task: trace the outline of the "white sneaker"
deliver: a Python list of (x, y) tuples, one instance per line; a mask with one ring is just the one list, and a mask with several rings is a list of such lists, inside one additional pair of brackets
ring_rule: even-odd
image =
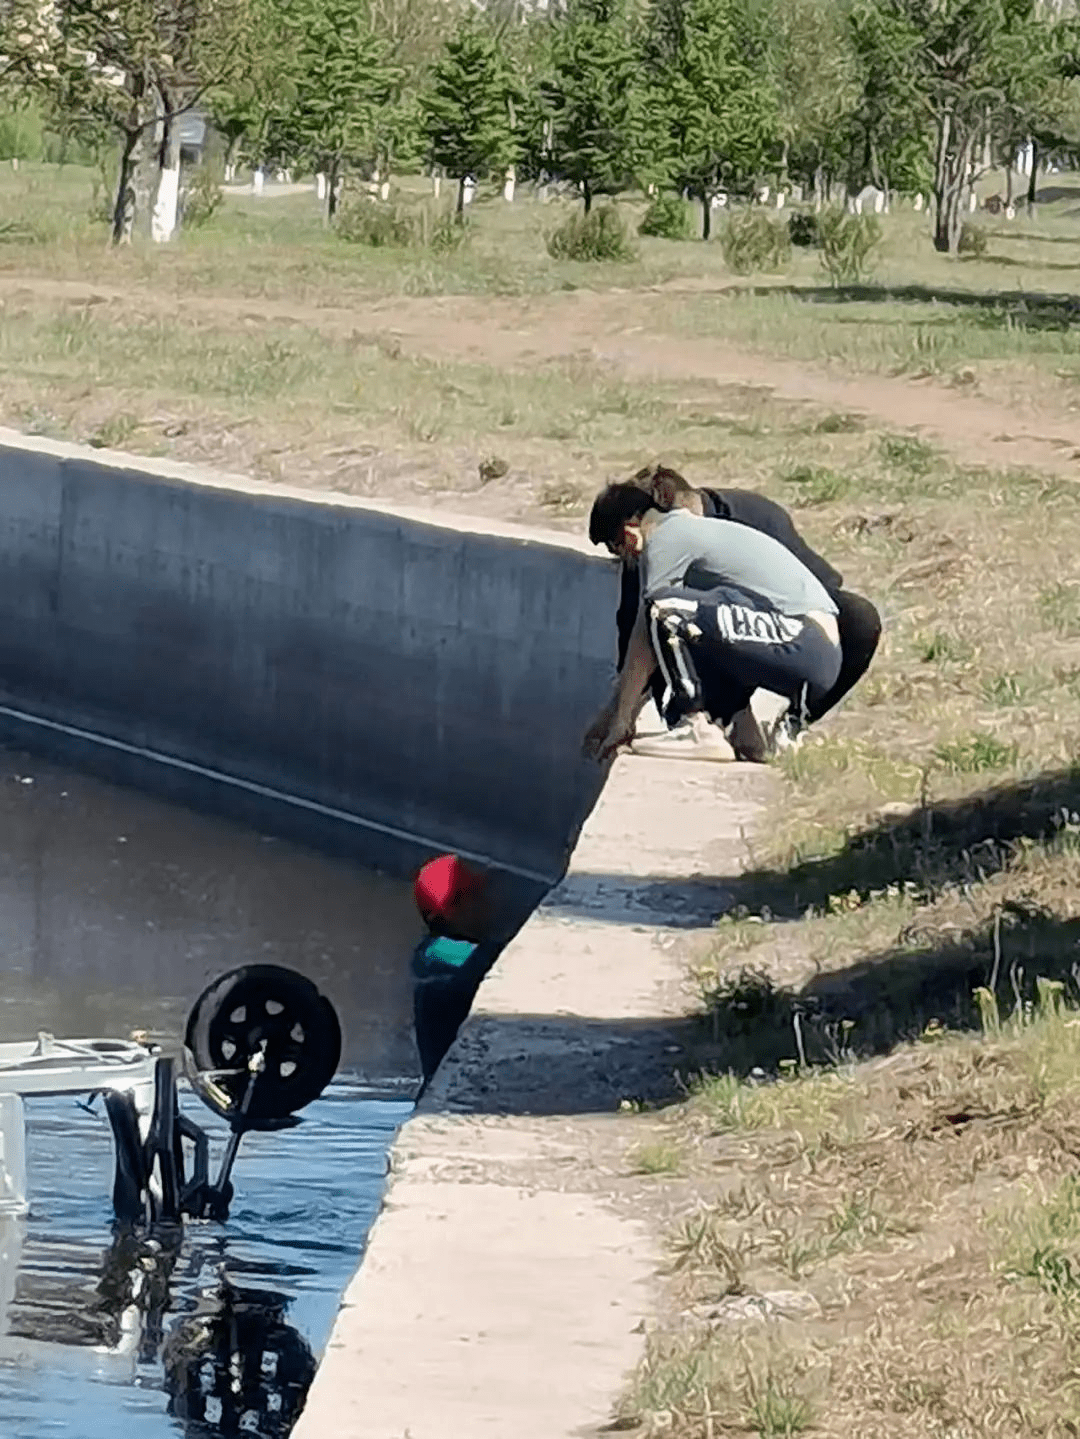
[(775, 757), (789, 751), (797, 749), (805, 739), (806, 729), (789, 711), (784, 711), (769, 729), (767, 736), (770, 752)]
[(632, 753), (643, 756), (717, 762), (732, 762), (735, 758), (735, 752), (721, 730), (702, 713), (685, 718), (669, 730), (653, 735), (642, 736), (633, 740), (630, 747)]

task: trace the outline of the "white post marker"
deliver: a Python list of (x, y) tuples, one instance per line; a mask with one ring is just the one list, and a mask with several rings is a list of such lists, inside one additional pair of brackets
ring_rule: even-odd
[(252, 192), (260, 196), (264, 190), (265, 177), (262, 168), (258, 166), (253, 173), (252, 184)]
[(315, 183), (316, 197), (320, 202), (325, 201), (327, 193), (327, 178), (324, 172), (318, 172), (315, 177)]
[(516, 171), (514, 165), (510, 165), (505, 173), (503, 191), (503, 197), (505, 202), (510, 203), (514, 201), (516, 185)]
[(466, 206), (472, 203), (476, 189), (476, 181), (471, 177), (465, 177), (463, 191), (463, 201)]

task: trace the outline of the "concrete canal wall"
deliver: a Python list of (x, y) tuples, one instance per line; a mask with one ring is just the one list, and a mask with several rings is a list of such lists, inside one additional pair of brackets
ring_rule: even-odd
[(578, 755), (580, 734), (609, 683), (615, 574), (582, 543), (505, 526), (471, 525), (332, 495), (317, 495), (0, 431), (0, 737), (104, 774), (340, 849), (362, 863), (402, 874), (442, 846), (493, 859), (518, 878), (517, 919), (562, 872), (573, 840), (603, 778)]

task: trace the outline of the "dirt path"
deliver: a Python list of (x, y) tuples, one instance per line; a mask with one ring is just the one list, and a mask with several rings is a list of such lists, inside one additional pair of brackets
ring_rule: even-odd
[[(875, 422), (920, 432), (967, 462), (1035, 467), (1071, 475), (1080, 474), (1080, 416), (1047, 408), (1009, 409), (996, 401), (934, 381), (871, 375), (848, 375), (833, 367), (777, 358), (718, 339), (673, 337), (648, 328), (659, 296), (686, 288), (672, 285), (669, 291), (584, 291), (522, 298), (454, 296), (345, 302), (333, 308), (262, 299), (186, 293), (182, 299), (184, 313), (219, 321), (229, 315), (242, 322), (299, 324), (328, 334), (382, 337), (398, 343), (403, 354), (497, 366), (519, 366), (571, 357), (589, 358), (628, 379), (688, 382), (710, 387), (758, 387), (782, 399), (865, 416)], [(120, 288), (101, 284), (8, 274), (0, 276), (0, 300), (36, 297), (75, 304), (103, 304), (136, 311), (176, 311), (177, 295), (144, 287)]]

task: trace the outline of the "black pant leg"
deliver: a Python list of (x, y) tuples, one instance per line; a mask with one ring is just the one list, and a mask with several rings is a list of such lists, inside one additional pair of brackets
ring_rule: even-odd
[(838, 608), (837, 621), (841, 645), (841, 664), (839, 676), (830, 690), (808, 706), (808, 718), (811, 723), (819, 719), (839, 702), (866, 672), (878, 647), (882, 630), (881, 618), (875, 606), (867, 599), (857, 594), (842, 590), (833, 596)]
[(667, 719), (705, 708), (701, 672), (706, 663), (733, 684), (751, 692), (760, 687), (788, 697), (805, 719), (811, 704), (819, 703), (837, 682), (841, 661), (840, 650), (812, 620), (782, 615), (759, 598), (725, 586), (707, 593), (677, 588), (662, 590), (651, 598), (648, 607), (650, 641), (665, 681), (664, 714)]

